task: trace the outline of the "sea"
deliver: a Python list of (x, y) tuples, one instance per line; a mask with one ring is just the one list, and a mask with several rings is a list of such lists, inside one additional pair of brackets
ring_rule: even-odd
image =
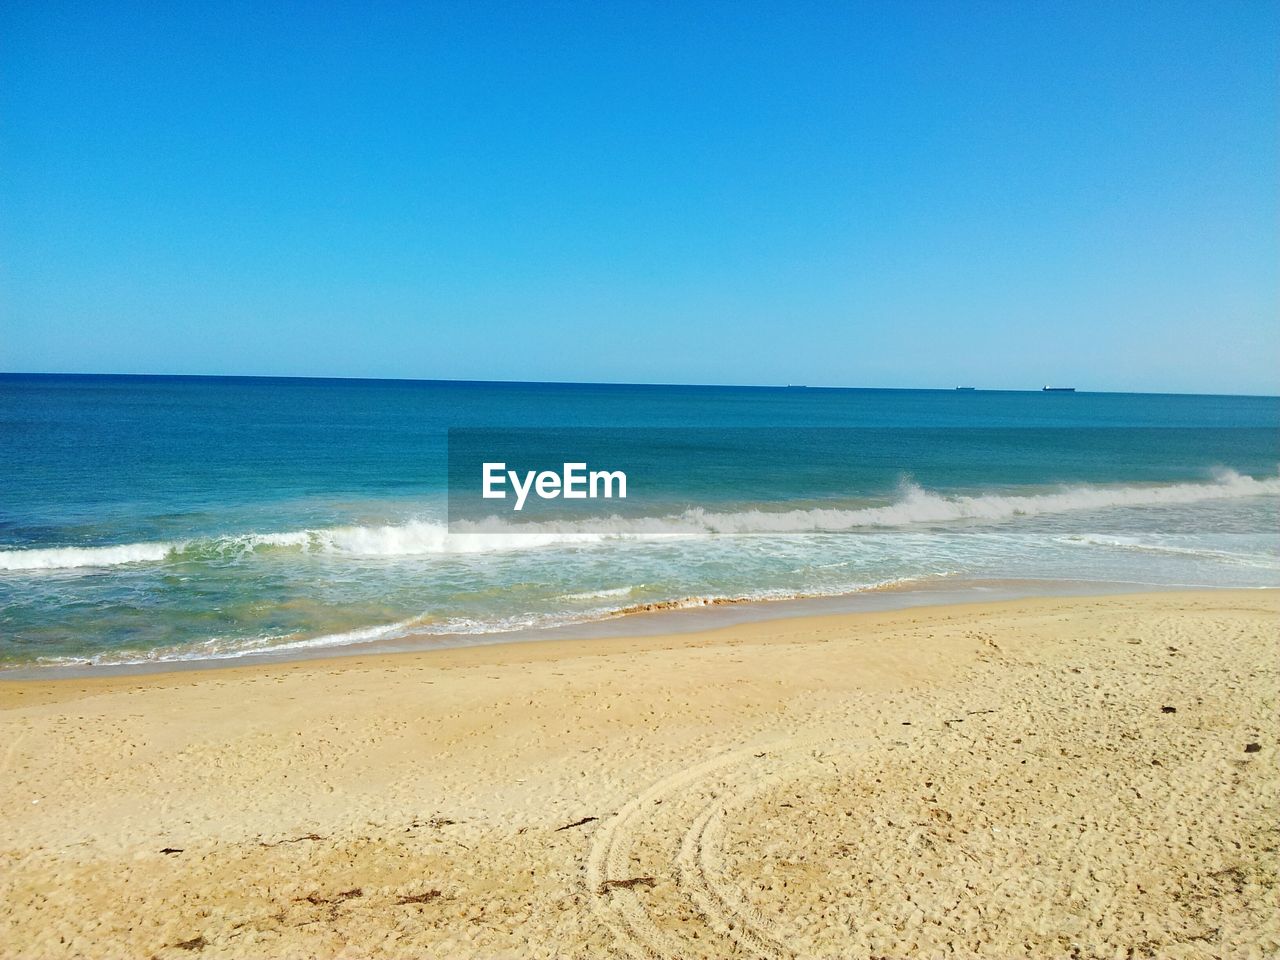
[[(804, 610), (804, 601), (911, 603), (926, 595), (1049, 594), (1063, 590), (1280, 587), (1280, 398), (1040, 391), (914, 390), (380, 380), (0, 374), (0, 670), (228, 661), (368, 650), (391, 644), (442, 646), (543, 636), (557, 629), (616, 630), (639, 610), (740, 606)], [(661, 463), (660, 496), (591, 504), (593, 517), (459, 519), (450, 512), (450, 437), (480, 448), (492, 436), (591, 437), (592, 454), (623, 470), (640, 447)]]

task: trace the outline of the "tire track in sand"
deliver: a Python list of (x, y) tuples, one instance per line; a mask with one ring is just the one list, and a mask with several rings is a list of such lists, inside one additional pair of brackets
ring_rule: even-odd
[[(732, 955), (791, 960), (797, 956), (775, 921), (752, 906), (726, 873), (718, 850), (727, 822), (743, 816), (750, 803), (767, 788), (803, 776), (805, 768), (829, 776), (826, 766), (833, 761), (818, 748), (833, 746), (830, 737), (779, 740), (773, 744), (735, 750), (677, 770), (627, 801), (595, 834), (584, 874), (596, 916), (613, 932), (618, 947), (629, 956), (651, 960)], [(673, 850), (648, 868), (653, 885), (618, 886), (635, 872), (635, 863), (651, 859), (663, 847), (663, 834), (679, 836)], [(841, 742), (841, 753), (853, 745)]]

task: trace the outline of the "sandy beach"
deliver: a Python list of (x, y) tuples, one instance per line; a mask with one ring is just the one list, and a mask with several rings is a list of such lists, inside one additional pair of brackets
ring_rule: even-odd
[(688, 635), (522, 644), (142, 676), (0, 683), (0, 956), (28, 958), (891, 957), (1266, 957), (1280, 950), (1276, 903), (1280, 837), (1279, 592), (1220, 590), (1087, 599), (1058, 598), (771, 621)]

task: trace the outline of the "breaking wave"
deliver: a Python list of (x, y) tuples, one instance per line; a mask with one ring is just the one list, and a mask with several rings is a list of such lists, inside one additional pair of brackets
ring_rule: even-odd
[(175, 545), (167, 543), (139, 543), (114, 546), (90, 547), (67, 547), (0, 551), (0, 570), (10, 571), (66, 569), (84, 567), (107, 567), (138, 563), (163, 561), (172, 551)]
[(446, 525), (438, 521), (416, 520), (396, 525), (339, 527), (275, 533), (255, 533), (169, 542), (143, 543), (114, 546), (0, 550), (0, 571), (25, 571), (114, 567), (141, 563), (234, 560), (253, 553), (282, 550), (372, 558), (443, 554), (467, 554), (531, 548), (555, 544), (594, 543), (605, 538), (598, 534), (519, 532), (451, 533)]
[(970, 521), (1001, 521), (1027, 517), (1124, 507), (1182, 505), (1215, 500), (1280, 495), (1280, 476), (1260, 479), (1224, 470), (1214, 482), (1134, 486), (1078, 485), (1051, 492), (1031, 494), (988, 493), (977, 495), (950, 495), (931, 492), (912, 483), (904, 484), (896, 501), (888, 505), (851, 509), (821, 509), (716, 513), (701, 509), (688, 511), (667, 529), (676, 530), (687, 524), (693, 532), (730, 534), (760, 533), (844, 532), (862, 529), (881, 529)]
[(673, 516), (625, 518), (616, 517), (560, 523), (534, 522), (519, 524), (500, 519), (449, 526), (433, 519), (378, 526), (345, 526), (274, 533), (254, 533), (171, 542), (153, 542), (106, 546), (0, 550), (0, 572), (103, 568), (145, 563), (235, 560), (258, 552), (279, 550), (373, 558), (500, 552), (554, 546), (588, 546), (610, 540), (754, 534), (840, 533), (869, 529), (880, 530), (973, 521), (998, 522), (1024, 517), (1113, 508), (1182, 505), (1215, 500), (1280, 495), (1280, 476), (1256, 478), (1224, 469), (1211, 482), (1117, 486), (1079, 485), (1038, 493), (991, 492), (974, 495), (942, 494), (907, 482), (891, 503), (847, 508), (716, 511), (698, 507)]

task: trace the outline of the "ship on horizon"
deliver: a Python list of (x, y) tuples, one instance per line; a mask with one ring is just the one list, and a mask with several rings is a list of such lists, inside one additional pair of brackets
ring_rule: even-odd
[(1076, 388), (1074, 387), (1065, 387), (1045, 385), (1042, 388), (1042, 392), (1075, 392)]

